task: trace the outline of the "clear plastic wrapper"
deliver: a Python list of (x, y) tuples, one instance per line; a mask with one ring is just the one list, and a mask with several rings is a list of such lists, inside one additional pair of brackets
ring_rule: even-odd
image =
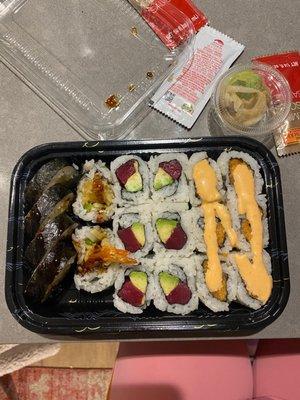
[[(194, 28), (187, 16), (181, 15), (186, 24), (185, 39), (173, 50), (168, 49), (147, 23), (136, 11), (127, 0), (74, 0), (70, 1), (52, 0), (6, 0), (0, 2), (0, 59), (83, 136), (89, 139), (117, 139), (126, 135), (148, 112), (148, 102), (162, 82), (190, 57)], [(172, 34), (173, 27), (165, 14), (165, 30)]]

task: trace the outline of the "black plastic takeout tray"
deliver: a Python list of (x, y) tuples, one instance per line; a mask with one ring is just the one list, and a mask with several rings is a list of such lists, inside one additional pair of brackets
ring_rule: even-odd
[[(9, 309), (18, 322), (30, 330), (41, 334), (70, 335), (84, 335), (100, 339), (115, 339), (186, 338), (209, 336), (232, 336), (247, 335), (257, 332), (271, 323), (283, 312), (288, 300), (290, 287), (281, 183), (279, 167), (273, 155), (260, 143), (251, 139), (238, 137), (208, 138), (153, 141), (83, 142), (46, 144), (32, 149), (23, 156), (14, 169), (11, 185), (7, 249), (6, 276), (6, 299)], [(255, 312), (238, 304), (231, 304), (229, 312), (213, 313), (200, 303), (198, 310), (184, 317), (160, 312), (151, 305), (142, 315), (134, 316), (121, 313), (113, 307), (112, 298), (113, 289), (94, 295), (77, 291), (74, 285), (71, 273), (51, 298), (45, 304), (32, 306), (27, 303), (24, 297), (24, 288), (28, 278), (28, 268), (23, 260), (24, 244), (24, 191), (27, 184), (38, 168), (51, 158), (63, 157), (74, 163), (81, 164), (87, 159), (101, 159), (107, 162), (123, 154), (137, 154), (147, 161), (153, 153), (172, 152), (184, 152), (190, 156), (193, 152), (206, 151), (210, 157), (217, 158), (222, 151), (229, 148), (246, 152), (256, 159), (260, 165), (265, 184), (264, 190), (268, 199), (268, 212), (270, 243), (268, 250), (271, 255), (274, 286), (271, 298), (265, 306)]]

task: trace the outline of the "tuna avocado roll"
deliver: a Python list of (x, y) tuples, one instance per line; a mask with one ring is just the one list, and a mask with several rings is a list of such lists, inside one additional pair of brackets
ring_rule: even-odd
[(86, 161), (83, 167), (84, 175), (80, 181), (77, 190), (77, 197), (73, 207), (74, 213), (80, 218), (85, 221), (89, 221), (95, 223), (102, 223), (111, 219), (115, 211), (116, 205), (116, 201), (114, 189), (112, 183), (111, 173), (102, 161), (95, 162), (94, 160)]
[(149, 202), (149, 171), (146, 162), (139, 157), (131, 155), (133, 156), (120, 156), (111, 163), (111, 170), (116, 188), (117, 201), (119, 206), (126, 205), (124, 206), (142, 204)]
[(134, 254), (134, 257), (138, 259), (147, 255), (153, 249), (153, 232), (152, 228), (150, 206), (137, 206), (135, 207), (131, 207), (118, 209), (113, 220), (113, 229), (117, 247), (123, 248)]
[(31, 240), (39, 229), (49, 221), (54, 219), (57, 216), (67, 211), (74, 199), (74, 194), (67, 188), (61, 184), (57, 184), (45, 190), (37, 201), (28, 213), (25, 218), (25, 231), (28, 239)]
[(158, 156), (151, 157), (151, 158), (148, 164), (150, 169), (150, 185), (152, 193), (152, 199), (155, 201), (184, 202), (189, 202), (189, 193), (186, 175), (186, 171), (188, 170), (188, 159), (186, 155), (181, 153), (176, 153), (174, 154), (162, 154)]
[(213, 292), (209, 290), (206, 284), (205, 276), (207, 272), (208, 268), (208, 261), (206, 257), (202, 256), (195, 256), (197, 274), (196, 275), (196, 286), (199, 297), (202, 302), (206, 307), (215, 312), (228, 311), (229, 309), (229, 305), (232, 301), (236, 299), (237, 294), (238, 276), (235, 269), (224, 260), (221, 262), (222, 272), (222, 280), (221, 285), (219, 289)]
[(39, 231), (37, 233), (34, 238), (29, 244), (25, 252), (25, 258), (33, 267), (37, 267), (37, 266), (48, 251), (57, 243), (61, 240), (71, 236), (77, 225), (70, 217), (64, 214), (62, 214), (51, 220)]
[(155, 234), (154, 253), (163, 253), (167, 256), (187, 256), (191, 255), (195, 247), (194, 236), (191, 231), (192, 221), (192, 215), (188, 209), (187, 204), (180, 203), (176, 204), (171, 203), (169, 204), (165, 203), (161, 206), (156, 207), (153, 213), (153, 227)]
[(76, 258), (76, 252), (70, 242), (60, 241), (54, 246), (49, 251), (35, 269), (28, 283), (24, 294), (33, 301), (36, 302), (44, 302), (52, 292), (62, 281), (69, 271)]
[(128, 265), (136, 265), (135, 259), (130, 258), (128, 252), (124, 250), (119, 250), (114, 247), (114, 238), (111, 229), (104, 229), (98, 226), (90, 227), (86, 226), (77, 229), (73, 235), (73, 244), (78, 254), (77, 261), (77, 272), (74, 277), (75, 284), (78, 290), (81, 289), (91, 293), (101, 292), (114, 284), (118, 272), (121, 264)]
[(133, 269), (121, 270), (118, 274), (115, 284), (114, 305), (117, 309), (124, 313), (139, 314), (143, 312), (146, 307), (150, 304), (152, 298), (153, 284), (153, 277), (146, 263)]
[(79, 177), (78, 171), (72, 166), (67, 165), (66, 161), (62, 159), (53, 159), (42, 166), (37, 172), (31, 180), (27, 186), (25, 192), (25, 198), (28, 209), (30, 209), (37, 201), (44, 191), (52, 186), (57, 184), (61, 184), (68, 188), (72, 188), (76, 183)]
[(188, 258), (164, 259), (156, 258), (155, 265), (153, 270), (154, 274), (154, 285), (153, 294), (154, 304), (156, 308), (162, 311), (166, 311), (171, 313), (185, 315), (197, 309), (198, 307), (198, 296), (196, 292), (195, 279), (196, 270), (195, 269), (195, 262), (193, 257)]

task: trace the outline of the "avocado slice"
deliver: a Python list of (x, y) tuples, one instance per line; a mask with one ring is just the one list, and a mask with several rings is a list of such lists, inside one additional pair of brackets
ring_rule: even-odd
[(138, 161), (134, 160), (133, 161), (133, 165), (135, 172), (129, 177), (124, 185), (125, 189), (129, 192), (134, 193), (142, 190), (143, 188), (143, 182), (142, 177), (139, 171), (139, 165)]
[(139, 172), (140, 171), (136, 171), (128, 180), (125, 185), (125, 189), (129, 192), (134, 193), (142, 190), (143, 188), (143, 183), (141, 175)]
[(180, 281), (180, 279), (176, 276), (170, 274), (166, 272), (160, 272), (159, 275), (159, 282), (163, 291), (165, 295), (166, 296), (167, 296), (179, 285)]
[(140, 290), (141, 292), (145, 294), (146, 292), (148, 282), (147, 275), (145, 272), (139, 271), (132, 271), (129, 276), (130, 280), (134, 286)]
[(173, 184), (174, 180), (169, 174), (160, 167), (159, 167), (157, 172), (155, 176), (153, 186), (155, 191), (159, 190), (164, 187)]
[(145, 228), (143, 224), (139, 222), (136, 222), (132, 224), (131, 228), (133, 233), (138, 241), (143, 248), (144, 246), (146, 241), (145, 234)]
[(158, 218), (156, 222), (156, 227), (160, 240), (164, 243), (166, 243), (172, 234), (178, 223), (178, 221), (169, 219), (162, 218)]
[[(265, 90), (264, 84), (262, 78), (259, 74), (254, 71), (250, 70), (246, 70), (233, 74), (230, 79), (230, 84), (236, 86), (242, 86), (251, 88), (263, 91)], [(237, 94), (241, 99), (250, 100), (254, 95), (255, 94), (247, 93), (237, 93)]]

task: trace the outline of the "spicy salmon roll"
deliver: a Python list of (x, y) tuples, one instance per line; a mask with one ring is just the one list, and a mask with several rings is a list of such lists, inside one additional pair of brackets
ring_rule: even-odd
[(173, 256), (186, 257), (192, 254), (195, 248), (194, 236), (191, 230), (192, 224), (192, 216), (188, 208), (188, 204), (184, 203), (164, 203), (160, 206), (158, 206), (153, 210), (152, 220), (154, 235), (154, 252), (157, 254), (164, 255), (168, 257)]
[(73, 205), (74, 214), (83, 220), (95, 223), (102, 223), (110, 220), (114, 213), (116, 208), (116, 197), (114, 191), (111, 173), (102, 161), (95, 162), (93, 159), (89, 161), (86, 161), (83, 167), (84, 176), (80, 181), (77, 190), (77, 195), (75, 203)]
[(77, 271), (74, 277), (75, 286), (79, 290), (84, 290), (91, 293), (101, 292), (113, 285), (120, 269), (121, 264), (135, 265), (136, 261), (130, 258), (126, 251), (118, 249), (114, 247), (114, 235), (110, 229), (104, 229), (99, 226), (87, 226), (76, 229), (72, 238), (74, 246), (77, 252)]
[(182, 202), (189, 202), (189, 193), (186, 174), (188, 167), (188, 159), (186, 155), (182, 153), (173, 153), (171, 154), (163, 154), (151, 157), (148, 164), (150, 169), (150, 184), (152, 195), (152, 199), (155, 201)]
[(176, 314), (185, 315), (197, 309), (198, 307), (198, 296), (196, 291), (195, 278), (196, 273), (194, 257), (188, 258), (172, 258), (166, 259), (156, 258), (156, 259), (153, 271), (154, 275), (154, 281), (153, 298), (155, 307), (160, 310)]
[(124, 313), (137, 314), (141, 314), (148, 306), (152, 300), (153, 290), (153, 277), (146, 259), (142, 264), (134, 268), (128, 268), (119, 272), (115, 283), (115, 292), (113, 296), (114, 302), (114, 306), (120, 311)]
[(117, 247), (126, 249), (133, 254), (135, 258), (139, 259), (147, 255), (152, 249), (154, 240), (151, 219), (151, 210), (150, 206), (141, 205), (141, 206), (122, 208), (118, 209), (113, 220), (113, 230)]
[(196, 267), (197, 271), (196, 278), (196, 284), (197, 292), (201, 301), (206, 307), (215, 312), (229, 311), (229, 304), (236, 299), (237, 294), (238, 280), (238, 276), (235, 268), (228, 264), (225, 259), (221, 261), (222, 275), (222, 281), (219, 289), (214, 291), (210, 291), (206, 283), (206, 278), (205, 278), (208, 268), (208, 259), (204, 256), (196, 256)]
[(224, 201), (224, 193), (223, 181), (221, 171), (216, 161), (208, 157), (207, 152), (202, 152), (198, 153), (194, 153), (189, 160), (188, 176), (189, 178), (189, 191), (190, 201), (193, 206), (197, 206), (203, 203), (220, 202)]
[(111, 164), (111, 171), (116, 190), (117, 202), (119, 206), (125, 206), (149, 203), (149, 172), (147, 163), (137, 156), (131, 155), (127, 156), (122, 156), (115, 159)]

